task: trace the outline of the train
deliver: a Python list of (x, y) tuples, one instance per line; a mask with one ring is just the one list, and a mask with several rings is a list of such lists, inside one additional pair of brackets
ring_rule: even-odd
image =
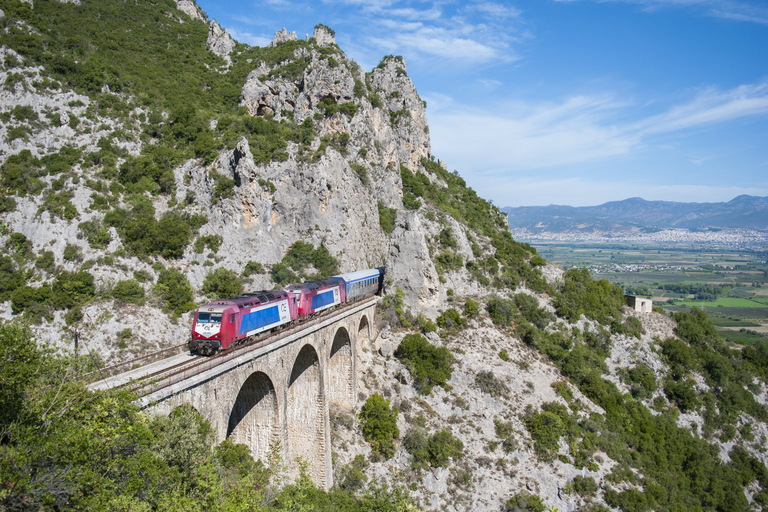
[(275, 331), (297, 323), (344, 304), (382, 293), (384, 284), (385, 266), (341, 274), (325, 279), (290, 285), (280, 289), (247, 293), (226, 299), (214, 301), (197, 309), (194, 314), (191, 339), (188, 344), (191, 352), (203, 355), (211, 355), (243, 343), (267, 331)]

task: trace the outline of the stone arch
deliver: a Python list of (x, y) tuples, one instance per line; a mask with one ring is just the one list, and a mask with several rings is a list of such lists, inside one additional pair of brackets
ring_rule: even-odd
[(370, 340), (370, 324), (367, 315), (363, 314), (361, 318), (359, 323), (357, 337), (358, 343), (362, 343), (366, 342)]
[(348, 409), (353, 407), (353, 383), (354, 375), (353, 354), (350, 337), (346, 328), (341, 327), (336, 331), (330, 351), (328, 370), (328, 401)]
[(279, 439), (278, 403), (274, 385), (269, 377), (264, 372), (255, 372), (248, 377), (241, 387), (233, 406), (228, 422), (227, 435), (233, 442), (244, 444), (250, 448), (254, 459), (260, 459), (266, 462), (271, 444)]
[(301, 460), (309, 465), (307, 469), (311, 480), (324, 488), (326, 479), (324, 396), (318, 354), (312, 345), (306, 344), (300, 351), (294, 363), (288, 384), (286, 421), (287, 425), (287, 448), (290, 471), (296, 473), (298, 468), (297, 461)]

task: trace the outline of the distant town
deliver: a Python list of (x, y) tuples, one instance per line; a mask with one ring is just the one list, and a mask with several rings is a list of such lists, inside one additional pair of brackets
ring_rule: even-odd
[(525, 228), (511, 228), (512, 237), (520, 241), (534, 241), (595, 242), (642, 242), (646, 243), (675, 242), (718, 244), (734, 247), (743, 245), (768, 244), (768, 233), (764, 231), (745, 229), (700, 230), (676, 229), (665, 229), (654, 232), (634, 232), (588, 233), (575, 231), (559, 232), (547, 232), (535, 233)]

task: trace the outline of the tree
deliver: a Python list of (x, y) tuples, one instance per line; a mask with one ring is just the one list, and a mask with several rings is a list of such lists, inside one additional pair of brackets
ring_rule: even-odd
[(373, 451), (382, 455), (387, 459), (394, 455), (395, 449), (394, 441), (399, 437), (399, 431), (397, 425), (397, 417), (398, 413), (397, 409), (390, 408), (390, 404), (388, 400), (384, 399), (379, 393), (375, 393), (367, 399), (358, 416), (361, 426), (364, 438), (370, 443)]
[(217, 299), (232, 297), (239, 295), (242, 291), (243, 287), (243, 281), (241, 277), (233, 271), (220, 267), (208, 273), (205, 279), (201, 290), (209, 297)]

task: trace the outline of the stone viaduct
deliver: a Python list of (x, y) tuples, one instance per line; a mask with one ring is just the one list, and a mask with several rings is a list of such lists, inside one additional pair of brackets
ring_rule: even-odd
[(255, 348), (227, 362), (143, 397), (142, 402), (150, 413), (168, 414), (173, 408), (182, 404), (189, 404), (210, 421), (218, 444), (227, 438), (249, 446), (254, 457), (266, 462), (271, 449), (278, 449), (290, 476), (298, 475), (299, 461), (305, 461), (310, 476), (316, 484), (328, 490), (333, 484), (331, 459), (329, 403), (353, 410), (357, 400), (356, 381), (358, 345), (373, 338), (376, 299), (342, 311), (271, 344)]

